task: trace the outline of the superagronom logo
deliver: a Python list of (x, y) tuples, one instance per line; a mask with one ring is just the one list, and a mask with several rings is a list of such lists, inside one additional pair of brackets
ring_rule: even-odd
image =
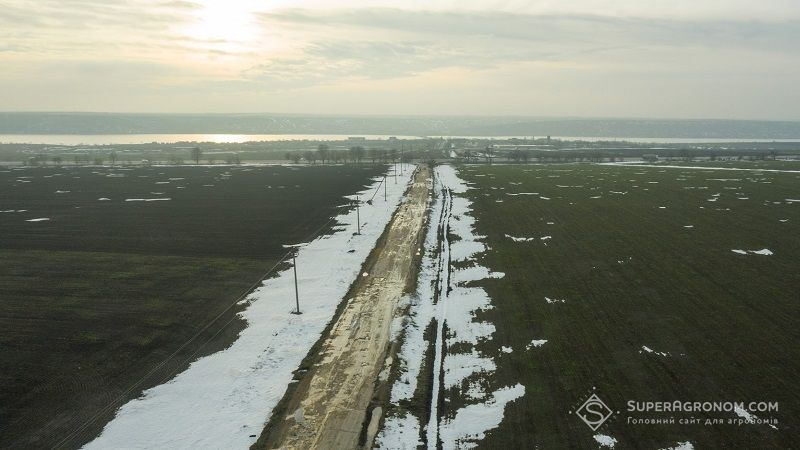
[[(583, 402), (583, 404), (574, 411), (575, 414), (594, 431), (595, 431), (613, 415), (613, 412), (594, 392), (590, 397)], [(570, 414), (574, 413), (570, 410)]]

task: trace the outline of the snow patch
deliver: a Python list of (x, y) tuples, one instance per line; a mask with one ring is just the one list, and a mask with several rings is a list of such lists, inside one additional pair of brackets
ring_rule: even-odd
[(546, 342), (547, 344), (548, 340), (544, 339), (540, 340), (533, 340), (526, 346), (526, 350), (530, 350), (531, 348), (538, 347), (542, 347)]
[(476, 442), (485, 438), (485, 432), (499, 426), (504, 415), (505, 406), (510, 402), (522, 397), (525, 392), (524, 386), (518, 383), (514, 386), (501, 388), (492, 393), (491, 398), (483, 403), (471, 404), (459, 409), (452, 420), (443, 420), (440, 429), (440, 437), (444, 450), (452, 450), (476, 447)]
[(424, 444), (420, 439), (419, 421), (408, 412), (401, 416), (390, 416), (385, 419), (384, 427), (376, 439), (376, 447), (380, 449), (391, 450), (405, 450), (419, 447)]
[(614, 448), (618, 440), (608, 435), (597, 434), (593, 436), (594, 440), (603, 447)]
[(506, 234), (503, 236), (510, 239), (515, 242), (525, 242), (534, 241), (537, 239), (534, 237), (517, 237)]
[(658, 355), (665, 357), (667, 357), (671, 356), (669, 353), (665, 352), (659, 352), (652, 349), (646, 346), (642, 346), (642, 348), (639, 352), (640, 354), (644, 352), (645, 352)]
[(765, 249), (757, 250), (747, 250), (747, 251), (740, 249), (732, 249), (731, 251), (735, 253), (745, 255), (750, 254), (754, 254), (766, 256), (769, 256), (774, 254), (771, 250), (764, 248)]

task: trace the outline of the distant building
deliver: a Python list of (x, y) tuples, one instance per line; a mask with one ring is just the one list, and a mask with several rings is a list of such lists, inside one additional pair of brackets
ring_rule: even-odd
[(352, 136), (347, 138), (347, 140), (351, 142), (362, 142), (366, 141), (366, 137), (360, 136)]

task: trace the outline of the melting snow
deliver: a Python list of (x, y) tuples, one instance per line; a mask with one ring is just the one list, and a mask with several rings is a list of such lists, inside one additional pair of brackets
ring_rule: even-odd
[[(469, 215), (472, 203), (466, 198), (454, 194), (450, 203), (446, 197), (438, 196), (433, 203), (416, 295), (412, 300), (409, 322), (404, 331), (404, 338), (399, 357), (401, 371), (399, 379), (392, 387), (391, 400), (393, 404), (413, 396), (421, 362), (429, 351), (434, 352), (435, 366), (441, 366), (444, 373), (443, 385), (439, 386), (439, 376), (434, 377), (431, 420), (423, 427), (414, 415), (403, 413), (396, 417), (389, 414), (377, 439), (379, 448), (415, 448), (419, 443), (419, 431), (427, 433), (429, 448), (435, 448), (438, 439), (445, 449), (468, 448), (475, 446), (475, 441), (483, 438), (486, 431), (498, 426), (503, 418), (506, 404), (525, 394), (523, 385), (502, 387), (492, 392), (482, 392), (480, 380), (489, 376), (496, 367), (493, 357), (483, 354), (475, 347), (477, 343), (490, 340), (495, 328), (492, 323), (476, 320), (476, 313), (491, 308), (491, 300), (483, 289), (468, 284), (472, 281), (493, 277), (498, 278), (504, 275), (491, 272), (474, 261), (475, 255), (486, 251), (486, 247), (474, 233), (474, 218)], [(436, 169), (437, 192), (446, 185), (455, 194), (465, 193), (468, 187), (457, 175), (455, 169), (449, 166), (441, 166)], [(436, 406), (442, 397), (447, 401), (449, 395), (459, 395), (467, 404), (456, 411), (454, 416), (439, 417)], [(445, 242), (441, 250), (437, 239), (438, 219), (450, 205), (450, 232), (459, 239)], [(425, 341), (424, 330), (432, 323), (437, 324), (436, 344)], [(440, 269), (445, 271), (451, 266), (450, 277), (435, 278)], [(433, 304), (434, 287), (443, 292), (437, 304)], [(454, 268), (447, 262), (460, 262), (462, 268)], [(502, 351), (513, 350), (506, 346)], [(448, 333), (442, 332), (445, 325)]]
[(749, 250), (747, 251), (739, 249), (733, 249), (732, 252), (734, 252), (738, 254), (746, 255), (749, 253), (767, 256), (775, 254), (770, 250), (765, 248), (764, 249), (758, 250)]
[(505, 236), (515, 242), (523, 242), (534, 241), (537, 239), (534, 237), (516, 237), (506, 234), (505, 235)]
[(663, 449), (661, 450), (694, 450), (693, 444), (691, 442), (687, 441), (686, 442), (678, 443), (676, 446)]
[(31, 219), (25, 220), (28, 222), (35, 222), (50, 221), (50, 218), (34, 218), (36, 219)]
[(597, 434), (592, 437), (602, 446), (610, 448), (614, 448), (618, 440), (610, 436), (601, 434)]
[(163, 201), (168, 201), (172, 199), (170, 198), (150, 198), (146, 199), (142, 198), (136, 198), (132, 199), (127, 199), (124, 201), (129, 202), (144, 202)]
[(493, 393), (490, 399), (486, 402), (468, 405), (458, 410), (455, 417), (451, 420), (443, 420), (439, 431), (443, 449), (450, 450), (469, 448), (476, 446), (475, 441), (481, 441), (485, 436), (485, 432), (499, 426), (503, 417), (506, 404), (523, 396), (525, 391), (524, 386), (518, 383), (514, 386), (499, 389)]
[(420, 439), (419, 420), (409, 413), (405, 413), (401, 416), (390, 416), (386, 417), (383, 428), (376, 440), (377, 447), (381, 449), (390, 450), (405, 450), (418, 447), (424, 445)]
[[(743, 419), (749, 423), (753, 423), (759, 418), (755, 415), (743, 409), (738, 406), (734, 406), (734, 411), (739, 417)], [(772, 428), (776, 430), (779, 429), (775, 425), (771, 424), (767, 424)]]
[(546, 342), (547, 344), (548, 340), (533, 340), (526, 346), (526, 350), (530, 350), (531, 348), (538, 347), (542, 347)]
[[(248, 297), (248, 308), (240, 314), (248, 323), (235, 342), (227, 349), (199, 359), (186, 370), (167, 383), (145, 391), (143, 396), (122, 406), (113, 420), (107, 424), (100, 436), (84, 448), (91, 449), (128, 448), (249, 448), (255, 441), (265, 422), (293, 379), (293, 373), (334, 315), (336, 308), (359, 273), (363, 262), (371, 251), (400, 201), (411, 174), (407, 173), (398, 184), (388, 184), (389, 202), (361, 208), (362, 229), (360, 235), (353, 235), (356, 211), (348, 210), (337, 217), (337, 222), (348, 228), (314, 240), (297, 251), (297, 266), (304, 268), (299, 271), (301, 315), (290, 314), (294, 307), (294, 280), (291, 268), (279, 272), (276, 277), (268, 279)], [(376, 189), (376, 183), (359, 194), (368, 195)]]
[(670, 356), (670, 354), (665, 352), (659, 352), (652, 349), (646, 346), (642, 346), (642, 349), (638, 352), (640, 353), (645, 352), (655, 354), (666, 357)]

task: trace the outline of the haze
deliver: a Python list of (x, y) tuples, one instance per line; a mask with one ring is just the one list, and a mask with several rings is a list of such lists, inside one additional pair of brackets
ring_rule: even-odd
[(653, 0), (649, 1), (595, 0), (545, 1), (307, 1), (14, 0), (2, 2), (0, 20), (0, 111), (219, 112), (272, 112), (330, 114), (421, 114), (766, 119), (798, 120), (800, 98), (800, 3), (795, 0)]

